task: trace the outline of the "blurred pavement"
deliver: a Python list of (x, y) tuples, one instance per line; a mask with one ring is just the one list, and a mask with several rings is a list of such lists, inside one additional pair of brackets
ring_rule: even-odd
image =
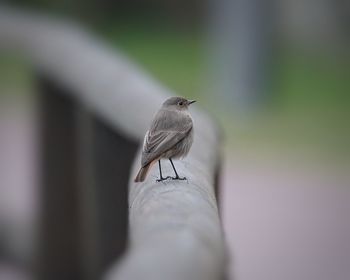
[(350, 184), (350, 176), (337, 170), (330, 170), (325, 167), (317, 167), (308, 165), (304, 162), (287, 163), (288, 159), (265, 162), (237, 155), (231, 156), (228, 160), (224, 171), (222, 200), (223, 218), (226, 236), (231, 250), (231, 279), (242, 280), (275, 280), (279, 279), (288, 280), (345, 280), (350, 279)]

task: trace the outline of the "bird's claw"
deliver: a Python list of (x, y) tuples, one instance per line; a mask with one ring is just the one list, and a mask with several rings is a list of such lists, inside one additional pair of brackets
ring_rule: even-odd
[(187, 178), (185, 177), (171, 177), (172, 180), (187, 180)]
[(156, 182), (161, 182), (169, 179), (173, 177), (168, 176), (167, 177), (163, 178), (165, 177), (161, 177), (161, 178), (156, 180)]

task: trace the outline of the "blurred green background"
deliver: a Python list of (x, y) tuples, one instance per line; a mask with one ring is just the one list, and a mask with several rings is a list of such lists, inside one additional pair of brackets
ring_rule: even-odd
[[(18, 0), (13, 2), (20, 6), (38, 10), (55, 16), (77, 21), (93, 31), (104, 40), (123, 52), (157, 79), (180, 95), (200, 100), (200, 104), (210, 110), (221, 122), (227, 136), (229, 147), (253, 153), (276, 153), (288, 151), (304, 153), (317, 158), (334, 159), (343, 163), (349, 160), (350, 129), (348, 124), (350, 117), (350, 87), (348, 39), (338, 34), (334, 44), (327, 44), (328, 37), (323, 38), (326, 47), (322, 46), (322, 40), (305, 43), (303, 37), (295, 36), (276, 23), (278, 31), (270, 38), (268, 62), (262, 70), (266, 75), (263, 101), (249, 109), (247, 114), (235, 113), (235, 107), (232, 103), (232, 110), (221, 109), (220, 104), (227, 103), (224, 98), (218, 106), (212, 106), (213, 98), (218, 94), (212, 86), (213, 79), (207, 77), (217, 70), (211, 61), (216, 59), (211, 48), (216, 43), (210, 35), (211, 18), (210, 13), (211, 1), (72, 1)], [(1, 58), (0, 73), (0, 87), (3, 94), (27, 91), (30, 86), (30, 67), (20, 58), (3, 54)], [(217, 95), (220, 100), (222, 95)]]

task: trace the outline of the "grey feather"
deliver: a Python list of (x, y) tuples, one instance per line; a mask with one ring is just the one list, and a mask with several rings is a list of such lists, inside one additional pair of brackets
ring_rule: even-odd
[(183, 157), (188, 153), (193, 141), (193, 123), (191, 117), (187, 111), (174, 110), (165, 108), (161, 108), (158, 112), (155, 117), (148, 132), (146, 134), (144, 141), (141, 166), (145, 166), (151, 162), (160, 158), (179, 157)]

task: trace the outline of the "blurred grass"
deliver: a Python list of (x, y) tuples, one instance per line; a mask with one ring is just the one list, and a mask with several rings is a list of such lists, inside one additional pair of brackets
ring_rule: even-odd
[(17, 53), (7, 52), (0, 52), (0, 96), (8, 95), (22, 95), (29, 92), (32, 87), (32, 72), (30, 67), (25, 58), (21, 56)]
[[(215, 112), (223, 122), (228, 138), (228, 143), (233, 149), (248, 150), (252, 153), (261, 152), (271, 153), (286, 150), (311, 153), (336, 158), (349, 159), (350, 128), (348, 124), (350, 117), (350, 79), (349, 75), (350, 63), (348, 57), (330, 56), (314, 52), (297, 51), (287, 47), (283, 47), (276, 53), (272, 63), (272, 85), (267, 106), (248, 121), (235, 120), (231, 112)], [(201, 91), (207, 82), (205, 78), (206, 68), (205, 51), (203, 42), (200, 32), (194, 31), (179, 30), (167, 25), (132, 23), (122, 22), (113, 24), (99, 31), (103, 37), (113, 45), (129, 56), (157, 79), (180, 95), (201, 100), (202, 105), (207, 102)], [(26, 92), (30, 84), (29, 66), (22, 59), (12, 55), (0, 55), (0, 92)]]
[(331, 55), (326, 53), (321, 54), (316, 52), (301, 51), (297, 52), (296, 50), (286, 49), (276, 57), (274, 78), (275, 82), (274, 95), (274, 102), (284, 110), (294, 110), (296, 107), (298, 110), (329, 109), (340, 109), (342, 112), (345, 107), (349, 105), (350, 98), (349, 94), (350, 86), (350, 73), (349, 71), (350, 61), (347, 57), (343, 57), (335, 54)]
[(288, 145), (290, 149), (299, 150), (303, 148), (307, 151), (337, 158), (349, 159), (350, 153), (349, 145), (350, 141), (350, 129), (349, 125), (350, 113), (350, 79), (349, 72), (350, 62), (347, 58), (332, 54), (303, 51), (285, 48), (276, 55), (272, 69), (273, 85), (270, 92), (271, 96), (270, 103), (255, 124), (254, 133), (244, 140), (255, 139), (272, 147)]
[(202, 72), (205, 67), (205, 63), (203, 46), (199, 32), (193, 31), (179, 30), (166, 24), (162, 25), (158, 23), (154, 23), (146, 25), (122, 22), (111, 26), (102, 32), (105, 37), (116, 47), (128, 55), (137, 63), (168, 87), (172, 89), (179, 94), (191, 98), (195, 98), (201, 95), (203, 77)]
[[(271, 152), (285, 149), (303, 151), (310, 153), (338, 158), (349, 158), (350, 129), (348, 124), (350, 117), (350, 80), (349, 73), (350, 61), (346, 58), (320, 53), (283, 47), (274, 56), (271, 69), (272, 84), (269, 93), (267, 106), (250, 120), (244, 122), (236, 121), (231, 113), (216, 112), (223, 123), (229, 140), (229, 146), (236, 148), (250, 150), (253, 154), (257, 150)], [(111, 28), (103, 34), (114, 46), (119, 47), (158, 79), (179, 94), (193, 98), (199, 98), (203, 104), (206, 98), (200, 92), (206, 84), (205, 73), (205, 52), (200, 34), (183, 33), (162, 27), (131, 25), (122, 24)]]
[(349, 73), (350, 61), (345, 58), (323, 54), (312, 53), (285, 48), (276, 55), (274, 60), (271, 74), (273, 79), (270, 91), (270, 100), (265, 108), (253, 118), (242, 124), (238, 121), (226, 122), (224, 126), (229, 127), (228, 131), (231, 147), (255, 154), (263, 153), (264, 156), (278, 153), (290, 155), (301, 155), (324, 162), (350, 164), (350, 129), (349, 125), (350, 113), (350, 80)]

